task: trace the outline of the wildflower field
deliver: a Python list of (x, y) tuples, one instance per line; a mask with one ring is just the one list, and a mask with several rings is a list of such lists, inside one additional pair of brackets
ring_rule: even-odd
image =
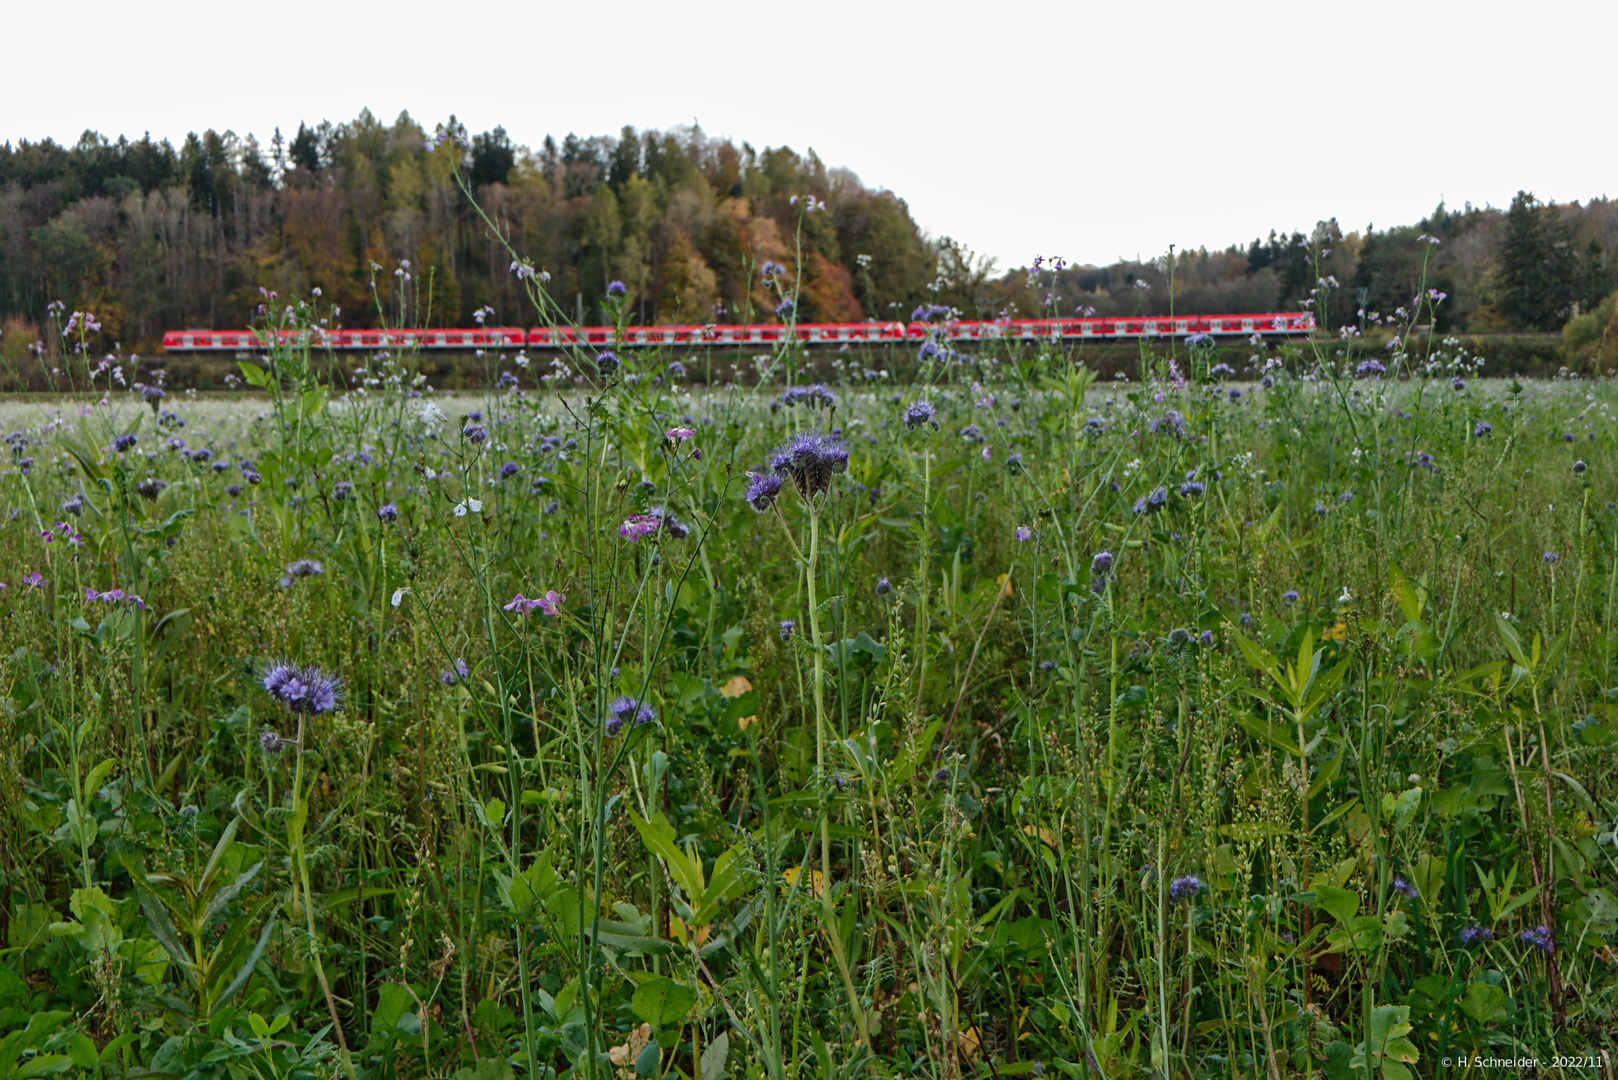
[[(788, 350), (737, 368), (664, 353), (492, 358), (488, 392), (451, 398), (419, 389), (410, 357), (380, 358), (349, 380), (332, 358), (290, 347), (241, 368), (250, 390), (220, 402), (121, 387), (113, 370), (74, 359), (79, 397), (7, 406), (0, 529), (0, 1077), (503, 1078), (1206, 1077), (1610, 1076), (1618, 1002), (1614, 622), (1618, 600), (1618, 396), (1607, 381), (1498, 382), (1462, 352), (1195, 340), (1145, 350), (1136, 377), (1100, 385), (1058, 345), (905, 355), (914, 382)], [(324, 313), (301, 301), (275, 317), (315, 326)]]

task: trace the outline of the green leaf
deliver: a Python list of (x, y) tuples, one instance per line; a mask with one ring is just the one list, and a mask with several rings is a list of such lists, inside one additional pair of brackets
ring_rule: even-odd
[(729, 1051), (728, 1032), (722, 1031), (708, 1044), (701, 1055), (699, 1071), (701, 1080), (720, 1080), (723, 1074)]
[(1358, 912), (1360, 898), (1356, 892), (1322, 883), (1317, 889), (1317, 904), (1338, 922), (1346, 925)]
[(1502, 988), (1482, 981), (1477, 981), (1468, 985), (1460, 1003), (1462, 1010), (1477, 1023), (1485, 1025), (1508, 1015), (1508, 996)]
[(635, 1014), (654, 1027), (661, 1027), (681, 1021), (696, 1003), (697, 995), (694, 990), (670, 978), (661, 976), (649, 981), (636, 988), (631, 1000), (631, 1006)]

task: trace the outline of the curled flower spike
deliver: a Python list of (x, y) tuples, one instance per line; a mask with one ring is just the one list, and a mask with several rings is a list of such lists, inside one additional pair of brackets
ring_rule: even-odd
[(775, 472), (792, 480), (799, 491), (806, 499), (828, 492), (833, 475), (847, 471), (850, 453), (836, 437), (804, 432), (796, 436), (772, 455), (770, 463)]
[(1177, 902), (1188, 899), (1200, 892), (1205, 886), (1201, 879), (1193, 875), (1187, 875), (1174, 879), (1171, 883), (1169, 893), (1171, 902)]

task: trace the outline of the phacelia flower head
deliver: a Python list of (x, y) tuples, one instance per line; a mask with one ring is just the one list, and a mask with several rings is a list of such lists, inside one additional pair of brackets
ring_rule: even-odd
[(625, 695), (617, 698), (609, 706), (609, 714), (605, 727), (609, 735), (616, 734), (626, 723), (643, 724), (656, 720), (656, 712), (650, 705), (640, 702), (637, 698)]
[(598, 372), (603, 376), (610, 376), (618, 370), (620, 363), (618, 356), (613, 351), (604, 351), (596, 355), (595, 362)]
[(807, 498), (823, 494), (829, 489), (833, 476), (848, 470), (849, 452), (841, 441), (834, 437), (805, 432), (796, 436), (772, 455), (770, 465), (779, 474), (792, 479), (800, 494)]
[(1020, 542), (1025, 542), (1031, 538), (1032, 534), (1031, 530), (1026, 526), (1018, 526), (1015, 531), (1016, 539)]
[(1289, 590), (1282, 594), (1283, 602), (1289, 605), (1296, 603), (1299, 598), (1299, 593), (1295, 590)]
[(396, 503), (388, 502), (379, 507), (377, 511), (377, 516), (379, 520), (390, 523), (397, 520), (399, 513)]
[(1489, 927), (1473, 924), (1462, 929), (1458, 934), (1460, 942), (1463, 946), (1469, 946), (1494, 940), (1494, 933)]
[(936, 427), (936, 411), (933, 405), (926, 399), (917, 399), (908, 406), (903, 416), (905, 426), (909, 429), (926, 426)]
[(1492, 435), (1492, 426), (1489, 422), (1480, 420), (1475, 425), (1473, 435), (1477, 438), (1483, 438)]
[(784, 619), (779, 621), (779, 631), (782, 642), (789, 640), (793, 635), (795, 631), (795, 620), (791, 619)]
[(1419, 895), (1418, 891), (1415, 886), (1411, 884), (1402, 878), (1394, 878), (1391, 885), (1392, 889), (1402, 895), (1411, 900), (1417, 899)]
[(891, 590), (891, 583), (887, 577), (880, 577), (876, 585), (875, 590), (878, 595), (887, 595)]
[(626, 295), (627, 291), (625, 284), (621, 281), (614, 280), (609, 283), (606, 290), (609, 297), (615, 299), (621, 299)]
[(277, 662), (264, 669), (261, 675), (261, 685), (277, 702), (294, 714), (317, 715), (333, 711), (338, 707), (342, 691), (341, 680), (315, 666), (299, 667), (286, 662)]
[(771, 473), (750, 472), (748, 484), (743, 498), (757, 511), (761, 512), (771, 507), (782, 489), (783, 481), (780, 477)]
[(1518, 935), (1519, 941), (1538, 948), (1547, 955), (1552, 954), (1556, 951), (1555, 941), (1551, 930), (1544, 924), (1529, 930), (1524, 931)]
[(469, 668), (464, 658), (457, 658), (450, 667), (441, 673), (439, 677), (441, 683), (446, 686), (454, 686), (464, 681), (469, 676)]
[(1114, 565), (1114, 557), (1110, 551), (1103, 550), (1094, 554), (1092, 561), (1092, 572), (1097, 575), (1105, 575), (1111, 571)]
[(1186, 875), (1174, 879), (1170, 885), (1169, 894), (1171, 902), (1178, 902), (1193, 897), (1206, 886), (1196, 875)]

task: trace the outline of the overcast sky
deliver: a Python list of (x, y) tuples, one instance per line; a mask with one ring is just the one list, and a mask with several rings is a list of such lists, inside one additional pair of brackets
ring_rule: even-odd
[(515, 143), (536, 148), (547, 134), (584, 136), (699, 122), (711, 136), (808, 151), (906, 199), (920, 227), (995, 258), (1001, 270), (1027, 265), (1036, 255), (1096, 263), (1236, 243), (1335, 216), (1346, 230), (1415, 223), (1439, 203), (1506, 206), (1519, 188), (1562, 202), (1618, 194), (1618, 149), (1610, 112), (1618, 96), (1618, 3), (1547, 0), (1524, 7), (1416, 0), (1362, 0), (1356, 3), (1042, 3), (1020, 0), (949, 6), (842, 0), (750, 6), (706, 0), (388, 5), (302, 0), (270, 5), (85, 1), (65, 8), (38, 3), (11, 5), (3, 19), (9, 41), (0, 138), (74, 142), (84, 130), (182, 141), (187, 131), (232, 130), (267, 145), (274, 129), (352, 120), (364, 107), (389, 124), (404, 110), (428, 128), (453, 113), (475, 133), (503, 125)]

